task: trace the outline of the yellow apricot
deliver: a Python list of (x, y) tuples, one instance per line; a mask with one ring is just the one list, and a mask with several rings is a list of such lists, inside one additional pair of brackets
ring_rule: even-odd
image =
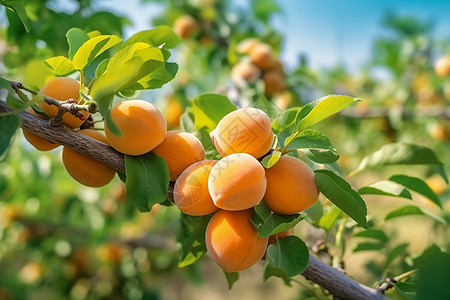
[(215, 130), (214, 141), (216, 148), (221, 156), (225, 156), (234, 153), (247, 153), (257, 158), (261, 157), (267, 153), (272, 145), (273, 139), (273, 134), (271, 128), (271, 123), (269, 118), (262, 110), (254, 108), (242, 108), (230, 113), (220, 120)]
[(248, 154), (244, 153), (236, 153), (227, 156), (219, 160), (212, 169), (208, 181), (208, 186), (210, 194), (216, 206), (222, 209), (233, 211), (248, 209), (258, 204), (263, 198), (266, 188), (266, 181), (264, 169), (260, 163), (255, 158)]
[(261, 238), (258, 234), (250, 219), (253, 213), (252, 209), (240, 211), (230, 211), (220, 210), (213, 215), (207, 226), (205, 237), (206, 245), (209, 254), (216, 263), (227, 272), (238, 272), (249, 268), (258, 262), (263, 256), (267, 247), (268, 242), (268, 238)]
[(183, 39), (187, 39), (191, 37), (199, 30), (199, 26), (196, 20), (196, 19), (189, 15), (182, 15), (175, 20), (173, 26), (174, 31)]
[(262, 70), (266, 70), (271, 68), (273, 67), (275, 63), (275, 59), (272, 53), (272, 49), (270, 45), (264, 43), (260, 43), (251, 48), (251, 50), (249, 54), (251, 59), (252, 63)]
[(169, 170), (171, 181), (175, 181), (182, 172), (188, 167), (194, 163), (205, 159), (205, 151), (201, 143), (193, 134), (177, 130), (168, 131), (166, 136), (162, 142), (152, 151), (162, 157), (166, 160)]
[(237, 53), (242, 54), (249, 54), (256, 45), (260, 44), (260, 41), (256, 38), (248, 38), (241, 41), (236, 45), (236, 49)]
[(284, 77), (282, 73), (276, 70), (272, 70), (265, 72), (262, 77), (263, 81), (264, 81), (265, 93), (269, 96), (273, 96), (282, 92), (286, 89), (286, 85)]
[(213, 160), (203, 160), (205, 161), (200, 161), (193, 164), (183, 171), (176, 181), (174, 188), (174, 201), (176, 205), (183, 213), (194, 216), (200, 216), (213, 213), (219, 209), (214, 203), (209, 193), (208, 186), (208, 178), (211, 170), (217, 161)]
[(440, 57), (435, 61), (434, 65), (434, 69), (436, 73), (439, 77), (446, 77), (450, 75), (450, 56), (445, 55)]
[[(22, 129), (25, 139), (38, 150), (41, 151), (48, 151), (56, 148), (60, 145), (51, 142), (25, 129)], [(28, 108), (26, 111), (36, 116), (38, 116), (42, 118), (44, 118), (37, 114), (36, 114), (32, 108)]]
[[(113, 179), (116, 173), (114, 169), (106, 165), (75, 150), (66, 146), (63, 147), (62, 160), (65, 167), (70, 176), (82, 184), (91, 187), (100, 187), (105, 185)], [(82, 129), (79, 133), (84, 134), (101, 142), (107, 144), (107, 141), (104, 135), (93, 129)]]
[(244, 81), (247, 82), (252, 82), (259, 78), (261, 73), (259, 69), (253, 64), (250, 62), (245, 61), (241, 61), (236, 64), (235, 64), (231, 70), (231, 77), (233, 81), (238, 82)]
[[(80, 97), (80, 83), (76, 80), (69, 77), (59, 77), (48, 80), (41, 89), (40, 92), (45, 95), (60, 101), (64, 101), (66, 100), (73, 99), (77, 101)], [(73, 115), (69, 113), (64, 113), (62, 120), (63, 124), (71, 128), (79, 128), (89, 116), (91, 114), (87, 111), (79, 111), (84, 115), (83, 119), (78, 118)], [(43, 101), (39, 103), (40, 108), (43, 110), (52, 118), (57, 114), (58, 108), (54, 105), (50, 105)]]
[(297, 213), (306, 209), (313, 205), (318, 199), (319, 193), (315, 179), (315, 174), (303, 161), (291, 156), (282, 156), (274, 166), (266, 170), (267, 185), (266, 192), (263, 199), (273, 212), (281, 214), (292, 214)]
[(167, 123), (168, 127), (179, 127), (180, 123), (180, 118), (183, 113), (183, 108), (179, 101), (178, 101), (172, 96), (170, 96), (167, 100), (167, 106), (165, 110), (165, 115), (164, 113)]
[(120, 130), (122, 135), (116, 135), (112, 133), (105, 122), (105, 132), (108, 142), (113, 148), (122, 153), (129, 155), (141, 155), (152, 150), (162, 142), (166, 135), (167, 131), (167, 125), (164, 117), (160, 111), (151, 103), (141, 100), (127, 100), (119, 103), (114, 106), (111, 112), (111, 117)]

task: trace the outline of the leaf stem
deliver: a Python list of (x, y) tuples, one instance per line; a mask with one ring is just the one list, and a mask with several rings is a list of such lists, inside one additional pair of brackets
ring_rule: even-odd
[(285, 143), (285, 145), (281, 152), (283, 153), (280, 155), (283, 155), (287, 153), (288, 153), (288, 148), (292, 142), (300, 133), (299, 131), (296, 131), (293, 135), (292, 137), (286, 145)]

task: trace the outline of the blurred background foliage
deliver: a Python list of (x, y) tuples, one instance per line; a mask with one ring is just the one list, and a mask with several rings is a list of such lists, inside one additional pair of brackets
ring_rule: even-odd
[[(374, 40), (371, 57), (358, 71), (349, 71), (342, 63), (319, 70), (311, 67), (306, 55), (299, 55), (298, 61), (287, 64), (280, 59), (284, 35), (271, 24), (272, 16), (283, 13), (276, 0), (250, 1), (248, 5), (236, 7), (229, 0), (171, 1), (141, 0), (153, 3), (163, 11), (147, 27), (165, 24), (173, 27), (184, 40), (173, 55), (180, 68), (175, 80), (159, 91), (137, 96), (153, 102), (164, 112), (170, 128), (179, 128), (180, 117), (190, 107), (190, 100), (201, 93), (210, 92), (226, 93), (237, 105), (260, 107), (271, 115), (328, 94), (347, 94), (364, 99), (356, 106), (316, 127), (328, 136), (341, 155), (335, 168), (345, 175), (356, 168), (363, 156), (390, 142), (403, 141), (416, 143), (432, 148), (448, 169), (450, 138), (450, 76), (438, 76), (432, 65), (440, 55), (450, 54), (450, 41), (434, 38), (432, 23), (410, 16), (388, 14), (379, 22), (385, 33)], [(270, 299), (277, 296), (286, 299), (326, 298), (318, 288), (301, 278), (290, 288), (273, 278), (264, 284), (260, 283), (261, 265), (245, 271), (232, 291), (227, 291), (226, 281), (221, 271), (205, 257), (200, 264), (180, 269), (177, 265), (179, 257), (176, 233), (180, 231), (179, 212), (173, 207), (156, 206), (149, 214), (141, 214), (127, 202), (122, 184), (118, 178), (106, 187), (99, 189), (85, 188), (71, 179), (61, 164), (61, 147), (46, 153), (36, 152), (19, 134), (9, 154), (0, 164), (0, 299)], [(357, 175), (350, 180), (356, 189), (401, 171), (424, 178), (443, 203), (442, 210), (425, 198), (416, 197), (414, 204), (440, 217), (412, 216), (385, 221), (386, 213), (412, 202), (404, 199), (373, 196), (365, 197), (369, 211), (371, 229), (382, 232), (378, 238), (358, 236), (360, 229), (327, 204), (325, 199), (308, 211), (311, 224), (303, 221), (295, 230), (326, 261), (345, 268), (347, 274), (370, 286), (413, 269), (420, 263), (420, 256), (432, 265), (434, 244), (449, 252), (450, 193), (443, 180), (428, 169), (407, 168), (378, 170)], [(21, 81), (30, 88), (39, 89), (50, 73), (43, 63), (46, 58), (67, 53), (66, 31), (73, 27), (121, 36), (132, 21), (116, 12), (96, 10), (96, 0), (67, 1), (74, 9), (69, 13), (62, 10), (60, 1), (33, 0), (24, 2), (31, 29), (28, 34), (15, 13), (6, 9), (1, 10), (0, 47), (0, 73), (2, 77)], [(253, 61), (243, 49), (241, 42), (250, 38), (269, 45), (280, 85), (275, 92), (267, 91), (269, 67), (248, 81), (234, 68), (242, 62), (247, 63)], [(387, 295), (393, 299), (408, 299), (407, 286), (391, 288)], [(416, 299), (426, 299), (432, 295), (426, 288)], [(189, 26), (179, 30), (180, 17)], [(448, 273), (443, 272), (436, 280), (444, 280)], [(434, 272), (427, 269), (418, 278)]]

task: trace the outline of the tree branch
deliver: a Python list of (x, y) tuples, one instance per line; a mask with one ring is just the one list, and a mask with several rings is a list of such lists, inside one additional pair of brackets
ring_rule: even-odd
[[(41, 119), (25, 111), (17, 112), (22, 117), (22, 127), (39, 136), (48, 140), (71, 148), (108, 165), (121, 173), (125, 173), (125, 169), (124, 156), (109, 146), (95, 140), (87, 136), (71, 130), (64, 126), (55, 128), (50, 125), (48, 120)], [(387, 298), (382, 294), (355, 281), (347, 276), (321, 261), (311, 254), (308, 266), (303, 275), (308, 279), (318, 284), (326, 289), (332, 294), (340, 299), (359, 300), (386, 300)], [(5, 104), (5, 102), (0, 100), (0, 112), (7, 113), (15, 112)], [(147, 241), (132, 241), (129, 243), (139, 245), (154, 244), (153, 239), (150, 243)], [(169, 187), (168, 199), (172, 199), (173, 187), (173, 182)]]

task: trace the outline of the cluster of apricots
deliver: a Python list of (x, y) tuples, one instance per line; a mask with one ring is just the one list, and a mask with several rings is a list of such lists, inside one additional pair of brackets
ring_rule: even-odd
[[(269, 243), (269, 238), (260, 237), (251, 221), (254, 206), (264, 201), (274, 213), (287, 215), (297, 213), (306, 209), (317, 201), (319, 193), (312, 170), (303, 161), (291, 156), (282, 156), (275, 165), (267, 169), (258, 160), (266, 155), (272, 147), (273, 137), (270, 119), (263, 111), (255, 108), (242, 108), (228, 114), (221, 119), (213, 133), (212, 138), (215, 146), (222, 158), (218, 160), (200, 160), (186, 168), (179, 176), (174, 185), (174, 202), (182, 212), (189, 215), (198, 216), (213, 214), (207, 226), (205, 237), (208, 252), (215, 262), (227, 272), (237, 272), (247, 269), (259, 261), (263, 256)], [(289, 231), (277, 236), (281, 238), (293, 232)]]
[(264, 88), (265, 94), (271, 97), (279, 95), (286, 91), (286, 84), (284, 71), (282, 63), (275, 55), (271, 46), (255, 38), (247, 38), (238, 43), (236, 47), (236, 52), (242, 56), (240, 60), (233, 67), (231, 71), (231, 77), (234, 82), (238, 84), (243, 83), (251, 83), (261, 78), (264, 83)]

